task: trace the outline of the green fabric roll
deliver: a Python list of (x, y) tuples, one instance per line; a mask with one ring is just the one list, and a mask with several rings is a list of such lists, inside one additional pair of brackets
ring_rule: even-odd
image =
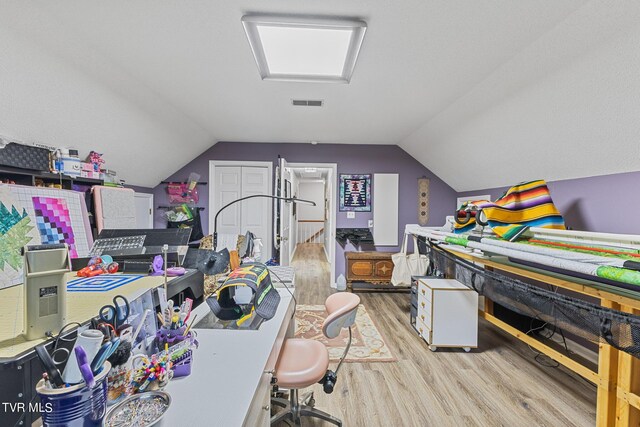
[(608, 266), (600, 266), (596, 271), (597, 276), (603, 278), (624, 283), (636, 285), (640, 285), (640, 272), (626, 269)]
[(465, 247), (467, 247), (468, 241), (466, 237), (445, 237), (445, 242)]

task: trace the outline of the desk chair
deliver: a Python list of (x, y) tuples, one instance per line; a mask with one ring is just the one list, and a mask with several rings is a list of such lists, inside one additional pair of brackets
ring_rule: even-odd
[(278, 387), (290, 389), (289, 400), (278, 398), (272, 398), (272, 404), (285, 408), (270, 419), (272, 425), (282, 420), (292, 421), (296, 425), (300, 425), (301, 416), (315, 417), (342, 427), (342, 421), (325, 412), (313, 407), (313, 393), (308, 394), (300, 403), (298, 399), (298, 390), (319, 383), (323, 384), (323, 388), (326, 393), (332, 393), (336, 382), (339, 369), (348, 353), (352, 339), (351, 327), (355, 322), (356, 314), (360, 299), (356, 294), (343, 292), (334, 294), (327, 298), (325, 305), (328, 315), (323, 324), (323, 333), (328, 339), (336, 338), (344, 327), (349, 329), (349, 341), (335, 371), (328, 370), (329, 362), (329, 356), (326, 347), (318, 341), (303, 339), (287, 339), (283, 345), (279, 359), (276, 366), (275, 373)]

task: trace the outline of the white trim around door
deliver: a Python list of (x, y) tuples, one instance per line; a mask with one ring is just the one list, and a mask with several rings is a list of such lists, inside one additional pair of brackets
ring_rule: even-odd
[(331, 268), (330, 286), (335, 287), (336, 273), (335, 261), (336, 255), (336, 241), (335, 239), (337, 223), (337, 211), (338, 189), (337, 185), (338, 181), (337, 170), (337, 163), (318, 163), (306, 162), (304, 163), (288, 163), (287, 166), (292, 169), (301, 168), (312, 168), (310, 167), (329, 169), (331, 170), (331, 176), (326, 185), (331, 186), (331, 195), (329, 215), (331, 226), (330, 224), (329, 230), (330, 236), (328, 240), (332, 242), (329, 256), (327, 257)]

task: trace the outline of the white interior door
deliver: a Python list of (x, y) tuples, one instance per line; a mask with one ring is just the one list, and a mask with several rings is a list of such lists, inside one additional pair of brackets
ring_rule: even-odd
[[(272, 162), (222, 161), (210, 160), (209, 165), (209, 179), (212, 184), (209, 189), (209, 206), (211, 214), (209, 218), (209, 232), (213, 233), (215, 222), (215, 213), (229, 203), (250, 195), (271, 195), (273, 188)], [(263, 241), (261, 259), (264, 263), (272, 257), (272, 225), (272, 198), (253, 198), (236, 203), (228, 207), (219, 215), (217, 223), (217, 230), (219, 234), (226, 234), (239, 235), (250, 231)]]
[[(280, 205), (280, 224), (279, 228), (280, 248), (280, 257), (279, 261), (281, 266), (286, 266), (290, 265), (291, 246), (290, 237), (290, 231), (292, 220), (292, 203), (287, 203), (283, 201), (279, 201)], [(279, 179), (280, 190), (279, 194), (283, 197), (292, 197), (292, 171), (288, 167), (285, 159), (281, 157), (280, 162), (280, 181)]]
[(136, 228), (141, 229), (151, 229), (154, 227), (153, 220), (153, 194), (143, 193), (135, 193), (134, 196), (135, 208), (136, 224)]
[[(255, 198), (244, 201), (240, 206), (241, 212), (241, 225), (239, 234), (244, 234), (250, 230), (256, 237), (261, 239), (265, 244), (268, 240), (268, 235), (270, 232), (269, 224), (270, 220), (268, 213), (270, 209), (271, 198)], [(253, 195), (269, 195), (269, 182), (270, 178), (268, 169), (264, 167), (243, 167), (241, 169), (242, 187), (242, 193), (241, 197), (245, 197)]]
[[(242, 168), (235, 166), (219, 166), (215, 168), (215, 187), (216, 207), (219, 209), (229, 203), (242, 197)], [(241, 204), (236, 204), (229, 207), (220, 213), (218, 220), (218, 234), (241, 234)]]

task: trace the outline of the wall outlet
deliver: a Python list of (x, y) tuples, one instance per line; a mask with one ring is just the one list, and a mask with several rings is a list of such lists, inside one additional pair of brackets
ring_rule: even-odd
[(368, 221), (368, 227), (371, 228), (373, 227), (373, 221), (374, 220), (370, 219)]
[(350, 219), (355, 219), (355, 212), (351, 211), (349, 212), (347, 212), (347, 218)]

